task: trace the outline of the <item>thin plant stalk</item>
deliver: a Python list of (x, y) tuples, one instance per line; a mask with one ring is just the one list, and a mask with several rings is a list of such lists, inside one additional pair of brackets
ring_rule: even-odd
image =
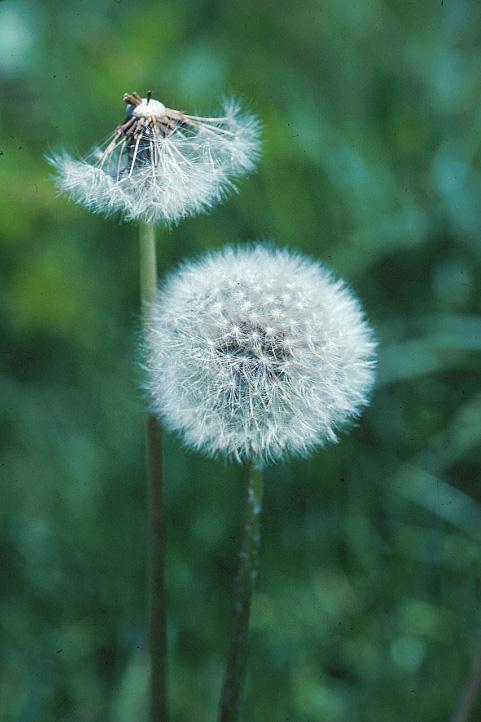
[(469, 678), (460, 698), (455, 712), (452, 718), (452, 722), (467, 722), (475, 719), (473, 715), (477, 707), (481, 691), (481, 640), (480, 640), (474, 656)]
[[(167, 653), (166, 632), (166, 611), (164, 581), (164, 535), (163, 462), (162, 430), (156, 417), (149, 413), (146, 420), (146, 433), (148, 484), (149, 526), (149, 539), (148, 543), (149, 555), (148, 593), (149, 617), (149, 644), (151, 667), (150, 692), (150, 722), (168, 722), (166, 686)], [(139, 231), (139, 260), (142, 315), (145, 321), (156, 296), (157, 284), (157, 269), (155, 232), (153, 224), (141, 224)]]
[(263, 475), (262, 467), (258, 462), (247, 462), (246, 467), (246, 476), (244, 518), (239, 565), (234, 587), (233, 622), (227, 664), (221, 696), (219, 715), (220, 722), (238, 722), (240, 703), (245, 674), (247, 657), (249, 623), (251, 603), (257, 571), (260, 542), (260, 524), (262, 505)]

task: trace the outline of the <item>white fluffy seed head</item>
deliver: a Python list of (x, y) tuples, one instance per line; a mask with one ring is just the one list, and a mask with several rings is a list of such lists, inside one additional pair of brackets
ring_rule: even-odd
[(240, 460), (250, 458), (277, 461), (290, 454), (303, 455), (328, 441), (336, 441), (338, 431), (355, 418), (366, 404), (373, 383), (375, 340), (358, 301), (344, 282), (337, 280), (318, 262), (296, 253), (260, 245), (238, 248), (230, 247), (185, 264), (165, 282), (152, 309), (145, 339), (148, 387), (154, 410), (170, 429), (180, 432), (188, 444), (211, 455), (221, 454)]
[(139, 220), (145, 222), (175, 224), (184, 218), (207, 211), (221, 201), (235, 187), (234, 180), (255, 168), (259, 153), (259, 123), (254, 116), (243, 114), (235, 101), (225, 101), (220, 118), (206, 118), (188, 115), (168, 108), (158, 100), (137, 97), (137, 105), (127, 105), (127, 119), (108, 139), (102, 147), (96, 148), (84, 159), (76, 159), (65, 153), (55, 154), (48, 159), (55, 168), (57, 185), (75, 201), (91, 210), (108, 216), (118, 212), (124, 220)]

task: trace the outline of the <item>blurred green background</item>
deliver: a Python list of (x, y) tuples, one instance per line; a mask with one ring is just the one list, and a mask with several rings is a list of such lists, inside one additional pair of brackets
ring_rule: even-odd
[[(0, 4), (1, 139), (0, 144), (1, 491), (0, 722), (144, 722), (147, 672), (145, 614), (145, 496), (136, 227), (92, 215), (56, 194), (44, 154), (60, 147), (82, 154), (124, 119), (123, 91), (151, 89), (170, 106), (209, 115), (224, 92), (240, 95), (263, 120), (264, 150), (259, 172), (242, 181), (239, 193), (209, 214), (158, 234), (162, 270), (201, 250), (260, 238), (295, 247), (330, 264), (360, 295), (380, 338), (379, 374), (373, 403), (353, 433), (307, 460), (270, 467), (267, 474), (261, 567), (254, 604), (244, 720), (251, 722), (435, 722), (449, 718), (467, 678), (481, 628), (481, 489), (479, 484), (481, 453), (481, 168), (481, 4), (472, 0), (389, 0), (270, 2), (80, 0), (76, 2), (3, 0)], [(240, 469), (189, 453), (172, 437), (167, 438), (168, 568), (170, 683), (173, 722), (206, 722), (215, 718), (229, 629), (231, 586), (235, 570), (242, 495)]]

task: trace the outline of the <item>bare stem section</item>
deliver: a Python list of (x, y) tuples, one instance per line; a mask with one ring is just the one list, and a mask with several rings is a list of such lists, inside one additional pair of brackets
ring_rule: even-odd
[(452, 722), (468, 722), (479, 718), (474, 716), (481, 691), (481, 639), (475, 653), (469, 678), (459, 700), (457, 708), (452, 718)]
[(238, 722), (240, 702), (246, 667), (250, 610), (258, 564), (258, 556), (260, 545), (260, 523), (262, 504), (262, 492), (263, 482), (261, 465), (250, 461), (246, 466), (246, 489), (244, 518), (239, 567), (234, 586), (233, 624), (226, 670), (220, 704), (219, 722)]
[[(149, 540), (149, 641), (151, 664), (150, 722), (168, 722), (166, 687), (166, 614), (164, 582), (164, 529), (163, 466), (162, 430), (155, 416), (148, 414), (146, 421), (146, 440), (147, 452), (149, 516), (150, 525)], [(157, 281), (157, 271), (155, 237), (153, 224), (142, 224), (139, 231), (139, 258), (142, 313), (145, 320), (156, 295)]]
[(150, 306), (154, 301), (156, 297), (157, 281), (157, 269), (156, 252), (155, 229), (153, 224), (146, 223), (139, 226), (139, 258), (140, 280), (140, 287), (142, 310), (144, 318), (148, 312)]
[(167, 646), (166, 639), (166, 614), (164, 580), (164, 514), (162, 460), (163, 455), (162, 442), (162, 431), (157, 419), (150, 413), (147, 418), (147, 444), (150, 490), (149, 496), (150, 528), (149, 554), (150, 558), (149, 583), (149, 639), (151, 663), (151, 722), (168, 722), (167, 700), (166, 691)]

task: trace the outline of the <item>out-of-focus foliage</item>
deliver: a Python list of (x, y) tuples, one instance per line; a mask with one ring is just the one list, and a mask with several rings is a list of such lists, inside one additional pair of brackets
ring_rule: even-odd
[[(82, 0), (78, 2), (3, 0), (0, 4), (1, 141), (0, 146), (1, 490), (1, 629), (0, 719), (10, 722), (137, 722), (145, 721), (145, 509), (142, 393), (138, 346), (138, 293), (136, 227), (90, 215), (56, 194), (43, 155), (62, 146), (84, 153), (123, 118), (122, 92), (149, 89), (171, 106), (209, 114), (223, 93), (241, 94), (264, 121), (264, 154), (259, 173), (241, 182), (240, 193), (210, 214), (159, 235), (159, 255), (162, 270), (201, 250), (262, 237), (293, 246), (331, 264), (362, 297), (381, 343), (378, 384), (371, 407), (354, 433), (307, 460), (268, 469), (261, 566), (254, 606), (244, 718), (250, 722), (437, 722), (448, 719), (467, 675), (480, 629), (481, 493), (479, 483), (481, 444), (481, 174), (480, 167), (481, 115), (480, 4), (469, 0), (268, 2)], [(167, 439), (168, 569), (170, 680), (174, 722), (205, 722), (214, 719), (229, 628), (231, 582), (235, 567), (241, 503), (241, 470), (186, 453), (175, 438)]]

